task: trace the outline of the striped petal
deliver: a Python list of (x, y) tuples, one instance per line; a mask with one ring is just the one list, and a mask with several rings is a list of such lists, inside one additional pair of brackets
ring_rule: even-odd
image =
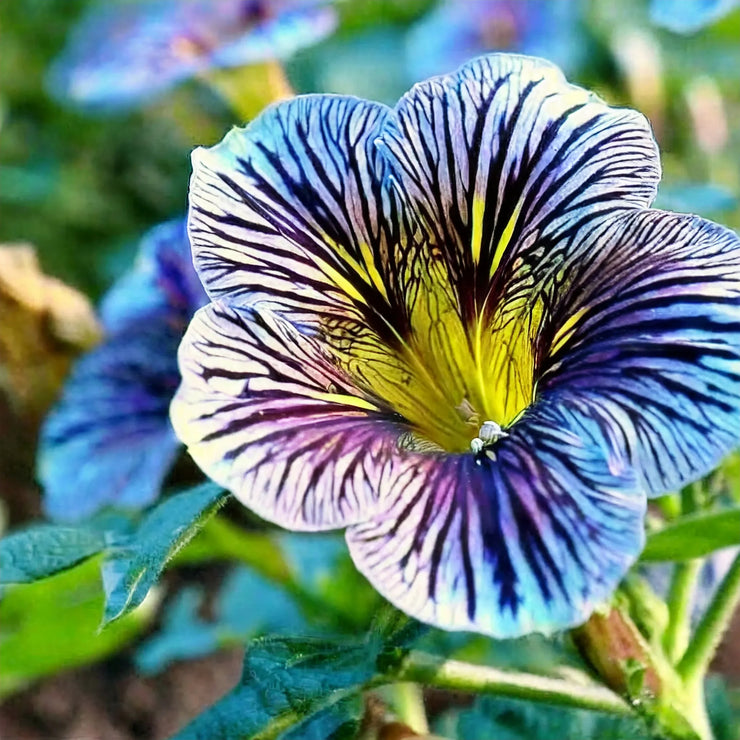
[(556, 398), (600, 420), (605, 436), (631, 460), (650, 495), (668, 492), (710, 471), (729, 450), (740, 445), (740, 240), (733, 232), (699, 218), (651, 210), (633, 212), (601, 224), (583, 243), (591, 255), (564, 286), (554, 314), (552, 330), (542, 343), (549, 346), (537, 387), (542, 397)]
[(47, 418), (41, 432), (38, 475), (44, 489), (44, 508), (49, 517), (62, 521), (80, 520), (107, 505), (138, 508), (155, 500), (180, 447), (171, 427), (168, 416), (169, 403), (178, 385), (177, 348), (184, 328), (163, 319), (137, 323), (107, 340), (77, 363), (58, 404)]
[(314, 323), (348, 318), (383, 327), (394, 317), (392, 307), (401, 302), (398, 275), (408, 260), (388, 251), (406, 248), (395, 222), (394, 204), (384, 190), (377, 170), (374, 141), (389, 109), (379, 104), (335, 96), (303, 96), (269, 109), (246, 128), (233, 130), (217, 147), (196, 150), (193, 156), (189, 227), (196, 267), (212, 298), (227, 297), (230, 302), (264, 303), (303, 322)]
[(470, 62), (454, 74), (418, 84), (403, 98), (384, 127), (379, 142), (401, 191), (405, 192), (409, 208), (423, 217), (432, 241), (446, 263), (464, 315), (477, 316), (492, 290), (496, 299), (517, 292), (523, 283), (532, 287), (546, 279), (575, 248), (568, 236), (580, 225), (623, 207), (648, 205), (655, 195), (660, 169), (657, 148), (645, 118), (634, 111), (608, 107), (585, 90), (568, 84), (558, 69), (544, 60), (496, 53)]
[(319, 339), (301, 333), (295, 326), (267, 310), (231, 306), (217, 301), (197, 312), (181, 345), (179, 360), (183, 381), (170, 410), (176, 432), (202, 470), (262, 517), (293, 530), (336, 529), (372, 515), (390, 454), (394, 452), (402, 426), (359, 389), (333, 363)]
[(384, 596), (406, 613), (446, 629), (476, 630), (502, 639), (533, 631), (548, 632), (580, 623), (611, 593), (642, 547), (645, 501), (630, 472), (604, 450), (598, 426), (566, 410), (541, 405), (531, 411), (491, 450), (474, 455), (410, 455), (390, 481), (373, 520), (348, 528), (346, 537), (356, 566)]

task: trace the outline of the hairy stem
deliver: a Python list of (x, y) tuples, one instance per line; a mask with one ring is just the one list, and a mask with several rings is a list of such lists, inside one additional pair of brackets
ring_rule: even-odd
[(701, 681), (737, 605), (740, 601), (740, 553), (738, 553), (720, 585), (714, 597), (702, 618), (686, 650), (677, 667), (678, 674), (688, 683)]
[(584, 683), (520, 672), (506, 671), (490, 667), (470, 664), (454, 660), (447, 660), (417, 651), (411, 651), (404, 659), (396, 676), (398, 680), (415, 682), (445, 689), (468, 691), (565, 706), (582, 708), (623, 715), (631, 714), (632, 709), (622, 698), (605, 687), (595, 684), (584, 675)]

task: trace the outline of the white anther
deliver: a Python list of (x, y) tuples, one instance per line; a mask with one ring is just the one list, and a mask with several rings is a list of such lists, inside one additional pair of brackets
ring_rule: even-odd
[(492, 421), (485, 421), (479, 431), (479, 438), (483, 440), (486, 443), (491, 443), (496, 441), (500, 438), (509, 436), (508, 434), (502, 430), (501, 426), (497, 423)]

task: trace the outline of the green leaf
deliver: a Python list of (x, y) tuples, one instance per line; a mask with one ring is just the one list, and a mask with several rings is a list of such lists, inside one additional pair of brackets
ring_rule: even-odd
[(147, 513), (134, 534), (123, 544), (110, 550), (102, 565), (103, 584), (106, 598), (103, 620), (103, 626), (122, 616), (140, 604), (161, 574), (167, 562), (188, 542), (227, 499), (227, 494), (219, 487), (210, 482), (170, 497)]
[(5, 590), (0, 607), (0, 697), (22, 687), (33, 680), (60, 670), (93, 662), (117, 651), (141, 632), (154, 616), (154, 604), (148, 603), (102, 632), (98, 632), (104, 597), (100, 579), (98, 558), (93, 558), (76, 567), (40, 581), (25, 585), (10, 586)]
[(566, 708), (488, 697), (484, 697), (477, 700), (473, 708), (459, 713), (455, 728), (459, 737), (469, 740), (544, 740), (588, 738), (597, 738), (601, 740), (649, 740), (654, 737), (639, 718), (620, 717), (587, 710)]
[(663, 528), (648, 535), (646, 546), (640, 559), (645, 562), (668, 561), (679, 561), (706, 556), (716, 550), (726, 547), (740, 545), (740, 507), (715, 511), (703, 512), (682, 517), (668, 524)]
[(40, 524), (8, 535), (0, 541), (0, 585), (27, 583), (51, 576), (74, 566), (102, 550), (106, 544), (106, 538), (103, 532), (81, 527)]
[(175, 736), (179, 740), (227, 740), (258, 737), (264, 740), (276, 738), (310, 716), (357, 691), (374, 677), (377, 650), (365, 643), (352, 643), (330, 640), (287, 638), (263, 638), (253, 642), (247, 649), (241, 682), (235, 689)]
[[(374, 630), (361, 640), (306, 638), (264, 638), (253, 641), (247, 649), (241, 681), (235, 689), (197, 718), (175, 736), (175, 740), (232, 740), (236, 738), (258, 738), (262, 740), (294, 740), (317, 737), (318, 729), (307, 730), (309, 717), (317, 722), (314, 728), (320, 728), (332, 714), (321, 715), (339, 702), (351, 699), (365, 688), (379, 681), (378, 675), (394, 664), (408, 643), (417, 637), (420, 626), (394, 610), (382, 613)], [(344, 738), (339, 729), (347, 724), (343, 721), (327, 737)], [(304, 733), (296, 730), (303, 725)]]
[(360, 729), (360, 721), (363, 711), (363, 703), (359, 695), (354, 695), (342, 700), (323, 709), (297, 724), (288, 731), (279, 736), (279, 740), (356, 740)]

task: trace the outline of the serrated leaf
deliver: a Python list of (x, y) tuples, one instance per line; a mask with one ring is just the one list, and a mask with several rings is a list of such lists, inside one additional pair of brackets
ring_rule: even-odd
[(140, 604), (161, 574), (167, 562), (196, 534), (206, 521), (225, 502), (227, 495), (221, 488), (210, 482), (170, 497), (148, 512), (131, 538), (124, 544), (110, 550), (102, 565), (103, 584), (106, 598), (103, 620), (103, 626), (122, 616)]
[(91, 559), (78, 566), (38, 582), (8, 587), (0, 604), (0, 697), (22, 687), (33, 680), (60, 670), (93, 662), (119, 650), (141, 632), (154, 616), (154, 608), (143, 607), (102, 632), (97, 632), (104, 599), (97, 559)]
[(102, 550), (107, 543), (103, 532), (88, 528), (40, 524), (5, 536), (0, 542), (0, 585), (27, 583), (51, 576), (74, 566)]
[(327, 707), (314, 714), (279, 736), (279, 740), (353, 740), (357, 738), (360, 727), (360, 721), (363, 711), (363, 704), (360, 696), (354, 695)]
[(396, 654), (417, 637), (421, 626), (395, 611), (382, 615), (372, 632), (362, 640), (303, 638), (264, 638), (253, 641), (247, 649), (242, 676), (238, 686), (177, 734), (173, 740), (231, 740), (235, 738), (258, 738), (262, 740), (296, 740), (304, 734), (290, 734), (292, 729), (311, 726), (306, 722), (340, 702), (351, 699), (376, 679), (379, 672), (383, 672), (383, 660), (394, 660)]
[(377, 654), (365, 644), (292, 638), (264, 638), (253, 642), (247, 649), (241, 682), (235, 689), (200, 716), (175, 736), (176, 740), (229, 740), (242, 737), (249, 738), (276, 739), (296, 725), (361, 687), (373, 677), (375, 668), (372, 656)]
[(649, 740), (653, 737), (639, 718), (613, 716), (593, 711), (559, 707), (488, 697), (482, 697), (477, 700), (472, 709), (460, 712), (457, 721), (457, 735), (466, 740), (543, 740), (565, 739), (572, 740), (591, 738), (602, 740)]
[(722, 548), (740, 545), (740, 507), (715, 511), (703, 512), (682, 517), (668, 524), (663, 528), (648, 535), (646, 546), (640, 558), (643, 562), (670, 561), (678, 561), (702, 557)]

